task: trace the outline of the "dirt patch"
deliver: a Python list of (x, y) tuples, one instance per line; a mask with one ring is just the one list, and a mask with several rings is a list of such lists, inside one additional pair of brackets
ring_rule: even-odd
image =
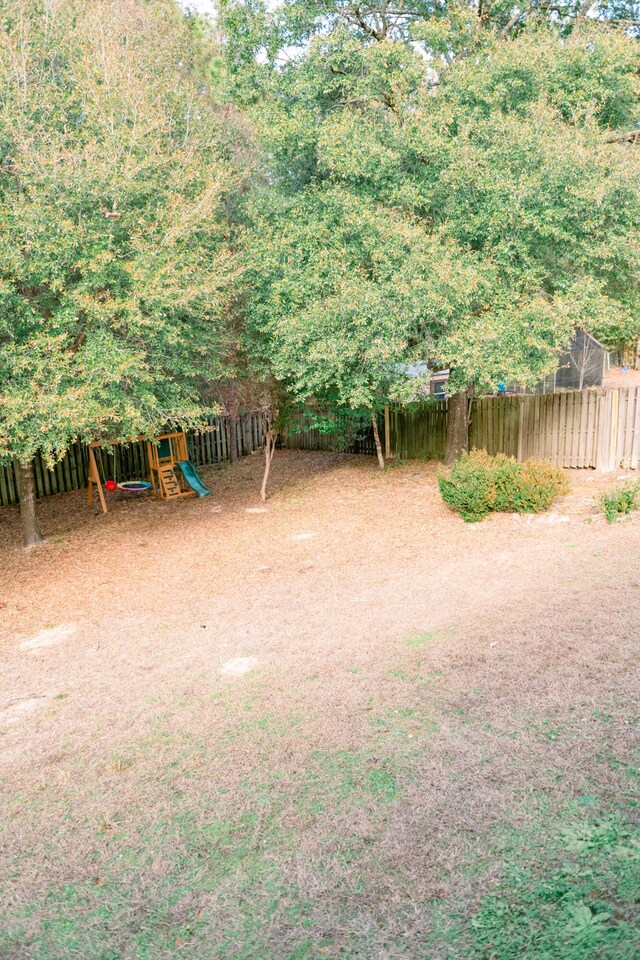
[(11, 725), (25, 718), (35, 710), (43, 705), (42, 701), (43, 697), (27, 697), (15, 698), (11, 700), (3, 706), (0, 706), (0, 725)]
[(48, 647), (60, 643), (75, 633), (75, 626), (70, 624), (56, 626), (45, 628), (37, 632), (34, 636), (22, 641), (19, 645), (19, 650), (30, 651), (37, 651), (44, 647)]
[(254, 670), (258, 665), (258, 659), (255, 657), (239, 657), (224, 663), (220, 668), (221, 675), (231, 677), (242, 677)]

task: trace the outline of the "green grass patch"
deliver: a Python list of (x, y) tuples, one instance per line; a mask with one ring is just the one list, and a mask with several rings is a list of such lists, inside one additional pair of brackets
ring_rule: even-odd
[(346, 806), (358, 807), (371, 801), (387, 802), (395, 798), (398, 790), (392, 760), (381, 759), (368, 752), (355, 752), (339, 750), (330, 752), (316, 752), (312, 754), (296, 795), (296, 809), (301, 813), (312, 815), (332, 811), (343, 815)]
[[(611, 700), (585, 711), (597, 728), (596, 748), (580, 755), (586, 727), (571, 705), (553, 710), (489, 711), (491, 692), (484, 677), (449, 691), (437, 671), (409, 687), (386, 675), (382, 689), (355, 703), (348, 748), (332, 748), (331, 738), (306, 746), (307, 716), (277, 711), (266, 697), (224, 695), (225, 726), (215, 738), (202, 729), (164, 728), (171, 714), (135, 743), (118, 743), (101, 758), (88, 754), (64, 790), (42, 790), (30, 798), (16, 788), (0, 826), (8, 840), (17, 830), (22, 838), (0, 884), (0, 957), (10, 960), (168, 960), (319, 960), (326, 955), (361, 960), (385, 956), (410, 960), (633, 960), (639, 955), (635, 924), (640, 894), (637, 770), (620, 737), (629, 731)], [(534, 776), (520, 768), (528, 763), (527, 746), (539, 754)], [(126, 803), (119, 793), (124, 782), (141, 786)], [(425, 659), (418, 651), (404, 652), (413, 664)], [(572, 770), (581, 782), (573, 797)], [(92, 787), (77, 799), (84, 778)], [(420, 886), (428, 870), (434, 878)]]
[(421, 648), (436, 642), (451, 640), (455, 638), (458, 630), (454, 627), (447, 627), (438, 630), (423, 632), (418, 631), (410, 634), (404, 638), (405, 645), (411, 648)]
[(640, 827), (630, 824), (620, 813), (603, 819), (586, 819), (570, 822), (556, 830), (542, 830), (536, 838), (532, 834), (516, 836), (512, 857), (504, 862), (502, 880), (483, 898), (478, 908), (467, 917), (457, 914), (449, 926), (441, 909), (434, 939), (441, 947), (443, 938), (453, 951), (453, 956), (464, 956), (466, 960), (630, 960), (640, 955), (640, 932), (637, 921), (640, 892)]
[(640, 509), (640, 482), (636, 481), (616, 488), (601, 495), (599, 503), (606, 518), (609, 522), (613, 522), (622, 516), (629, 514), (631, 511)]

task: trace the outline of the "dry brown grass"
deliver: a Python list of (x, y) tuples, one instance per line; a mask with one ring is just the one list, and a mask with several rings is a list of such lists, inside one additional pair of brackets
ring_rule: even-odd
[[(499, 515), (471, 527), (449, 513), (437, 494), (434, 466), (412, 462), (380, 475), (364, 457), (284, 452), (274, 460), (274, 491), (265, 513), (246, 513), (256, 505), (261, 465), (256, 457), (205, 475), (215, 494), (209, 499), (172, 504), (122, 500), (105, 519), (76, 493), (42, 502), (46, 547), (25, 557), (17, 547), (17, 512), (4, 510), (3, 657), (0, 756), (4, 765), (4, 957), (170, 957), (178, 950), (197, 958), (456, 957), (432, 939), (438, 904), (453, 904), (468, 916), (501, 876), (508, 837), (559, 822), (578, 797), (595, 795), (604, 808), (632, 795), (629, 765), (637, 742), (637, 630), (640, 590), (637, 520), (610, 527), (593, 520), (592, 499), (605, 481), (591, 473), (573, 476), (574, 492), (548, 513), (532, 519)], [(224, 663), (254, 657), (253, 670), (238, 676), (221, 674)], [(80, 917), (82, 932), (56, 926), (55, 917)]]

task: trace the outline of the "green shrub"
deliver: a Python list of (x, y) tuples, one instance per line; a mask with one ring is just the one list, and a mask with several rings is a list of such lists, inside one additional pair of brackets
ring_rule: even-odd
[(440, 475), (438, 481), (442, 497), (452, 508), (458, 510), (465, 521), (470, 522), (481, 521), (494, 506), (496, 496), (493, 471), (491, 467), (491, 458), (481, 451), (474, 451), (470, 454), (463, 454), (454, 464), (448, 476)]
[(453, 466), (449, 474), (439, 476), (438, 481), (443, 499), (468, 522), (481, 521), (490, 511), (530, 513), (538, 512), (546, 508), (560, 495), (569, 492), (569, 483), (563, 471), (544, 462), (528, 461), (522, 465), (513, 458), (502, 454), (492, 457), (483, 451), (475, 450), (468, 454), (462, 454)]
[(518, 479), (513, 491), (511, 505), (507, 509), (523, 513), (537, 513), (547, 508), (559, 496), (567, 494), (570, 490), (570, 483), (565, 473), (560, 469), (545, 462), (529, 460), (522, 464)]
[(495, 491), (494, 501), (491, 509), (500, 512), (512, 512), (517, 509), (514, 505), (514, 499), (521, 484), (521, 478), (522, 466), (514, 459), (502, 454), (491, 458), (485, 454), (486, 461), (485, 468), (492, 472)]
[(617, 519), (619, 516), (628, 514), (633, 510), (640, 509), (640, 482), (635, 482), (627, 484), (601, 496), (600, 503), (607, 520), (611, 522)]

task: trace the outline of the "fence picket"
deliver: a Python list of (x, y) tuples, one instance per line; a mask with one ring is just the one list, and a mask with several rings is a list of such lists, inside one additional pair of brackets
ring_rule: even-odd
[(640, 462), (640, 390), (635, 390), (635, 404), (633, 426), (633, 430), (630, 449), (630, 458), (629, 465), (631, 469), (638, 469)]
[(598, 435), (600, 411), (601, 397), (590, 393), (588, 400), (587, 423), (587, 428), (585, 440), (584, 467), (596, 466), (598, 443)]
[(575, 395), (571, 455), (571, 466), (575, 468), (583, 466), (580, 456), (580, 447), (583, 425), (586, 427), (586, 405), (587, 399), (583, 391)]
[(636, 397), (636, 392), (632, 392), (627, 388), (621, 391), (619, 428), (618, 439), (617, 460), (622, 466), (629, 467), (631, 460), (631, 456), (633, 445), (633, 427), (635, 410), (634, 409), (634, 401)]

